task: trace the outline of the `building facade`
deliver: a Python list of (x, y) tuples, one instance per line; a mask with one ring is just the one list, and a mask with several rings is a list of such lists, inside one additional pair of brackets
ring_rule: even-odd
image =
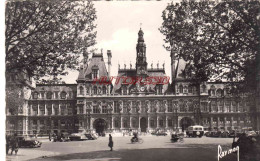
[(177, 69), (175, 63), (174, 53), (171, 53), (171, 70), (172, 82), (169, 82), (169, 78), (165, 73), (164, 65), (148, 68), (146, 58), (146, 47), (143, 31), (140, 29), (138, 33), (138, 39), (136, 47), (136, 62), (135, 67), (126, 68), (126, 66), (122, 68), (118, 67), (118, 76), (114, 78), (115, 82), (112, 84), (110, 72), (112, 55), (110, 50), (107, 51), (108, 62), (107, 66), (104, 60), (103, 53), (93, 53), (92, 58), (88, 58), (88, 55), (84, 55), (84, 62), (80, 67), (79, 75), (76, 84), (36, 85), (36, 88), (26, 89), (30, 91), (30, 97), (28, 97), (22, 111), (17, 116), (13, 116), (7, 111), (7, 120), (6, 124), (7, 132), (17, 131), (19, 134), (28, 135), (39, 134), (46, 135), (52, 132), (66, 132), (70, 133), (83, 131), (100, 133), (107, 132), (126, 132), (130, 131), (143, 132), (153, 132), (157, 130), (170, 131), (182, 131), (191, 125), (200, 124), (207, 130), (217, 131), (221, 130), (224, 131), (252, 129), (259, 130), (258, 122), (260, 113), (259, 109), (255, 110), (255, 103), (251, 101), (247, 94), (242, 93), (234, 95), (230, 93), (229, 83), (210, 82), (194, 83), (194, 81), (186, 78), (182, 71), (185, 70), (185, 62), (178, 62)]

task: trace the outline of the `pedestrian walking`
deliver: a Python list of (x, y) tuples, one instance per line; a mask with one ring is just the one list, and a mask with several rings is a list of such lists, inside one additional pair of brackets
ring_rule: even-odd
[(10, 147), (10, 136), (8, 135), (6, 135), (6, 153), (7, 155)]
[(51, 133), (49, 133), (49, 141), (51, 141)]
[(10, 142), (11, 146), (11, 156), (14, 150), (15, 154), (17, 154), (19, 148), (19, 144), (16, 132), (12, 137)]
[(111, 134), (109, 134), (109, 141), (108, 146), (110, 147), (110, 151), (113, 151), (113, 142)]

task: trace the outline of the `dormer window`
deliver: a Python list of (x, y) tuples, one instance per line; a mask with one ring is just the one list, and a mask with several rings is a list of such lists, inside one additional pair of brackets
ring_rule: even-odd
[(158, 86), (158, 94), (162, 94), (163, 93), (162, 90), (162, 86)]
[(98, 76), (98, 70), (97, 69), (93, 69), (92, 73), (93, 71), (93, 79), (96, 79)]
[(99, 76), (99, 71), (98, 66), (94, 65), (92, 68), (92, 79), (97, 79)]
[(123, 87), (123, 95), (127, 95), (127, 87)]

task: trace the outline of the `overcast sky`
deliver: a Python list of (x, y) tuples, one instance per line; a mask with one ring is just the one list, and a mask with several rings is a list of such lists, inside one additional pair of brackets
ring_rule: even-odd
[[(141, 1), (135, 2), (129, 1), (109, 2), (99, 1), (94, 3), (97, 13), (97, 21), (96, 19), (97, 27), (97, 42), (96, 46), (99, 50), (99, 52), (102, 47), (105, 59), (106, 63), (107, 59), (106, 51), (111, 49), (112, 55), (112, 61), (111, 76), (117, 76), (118, 68), (118, 62), (123, 69), (125, 63), (128, 68), (131, 61), (133, 67), (135, 67), (136, 57), (136, 47), (138, 35), (139, 28), (142, 23), (141, 27), (144, 33), (144, 39), (147, 47), (146, 52), (148, 67), (150, 69), (152, 61), (154, 63), (153, 67), (156, 67), (159, 60), (159, 66), (162, 67), (162, 65), (165, 61), (166, 74), (171, 77), (170, 70), (170, 53), (165, 50), (163, 46), (164, 42), (163, 40), (163, 36), (158, 29), (162, 23), (162, 12), (170, 1), (152, 1)], [(75, 83), (79, 72), (74, 72), (63, 78), (68, 83)]]

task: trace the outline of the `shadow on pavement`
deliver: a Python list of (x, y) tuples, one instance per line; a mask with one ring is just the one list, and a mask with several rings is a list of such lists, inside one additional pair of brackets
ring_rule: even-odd
[[(51, 157), (39, 158), (33, 159), (30, 161), (37, 161), (35, 160), (46, 161), (72, 160), (74, 161), (77, 160), (106, 160), (110, 161), (114, 160), (131, 161), (135, 160), (142, 161), (173, 161), (171, 160), (178, 161), (212, 161), (217, 160), (217, 149), (206, 149), (187, 148), (183, 149), (175, 148), (155, 148), (151, 149), (135, 149), (131, 150), (129, 149), (114, 151), (99, 151), (84, 153), (77, 153), (64, 155), (60, 155)], [(221, 161), (236, 161), (236, 155), (234, 154), (222, 159)]]

